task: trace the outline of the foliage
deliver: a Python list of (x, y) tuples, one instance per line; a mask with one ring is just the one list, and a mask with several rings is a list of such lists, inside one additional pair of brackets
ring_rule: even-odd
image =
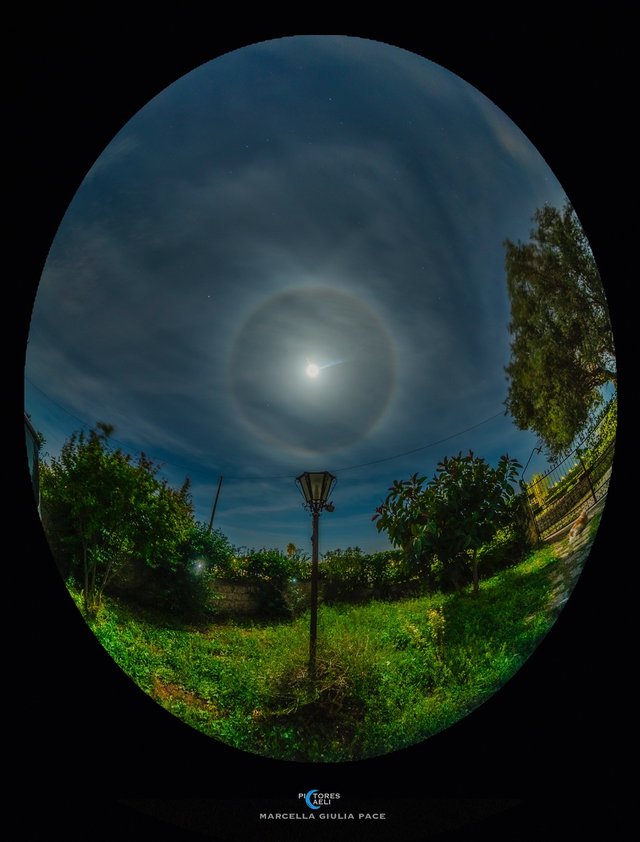
[(617, 396), (614, 396), (603, 408), (592, 429), (581, 443), (579, 451), (586, 464), (590, 465), (598, 461), (615, 441), (617, 429)]
[(601, 389), (605, 383), (617, 383), (614, 345), (605, 293), (591, 249), (573, 208), (568, 202), (561, 211), (547, 205), (536, 211), (529, 244), (505, 242), (505, 262), (508, 291), (511, 303), (511, 360), (506, 369), (510, 385), (506, 405), (519, 429), (532, 429), (542, 438), (552, 456), (568, 448), (585, 426), (590, 410), (601, 401)]
[[(591, 428), (581, 441), (579, 446), (564, 459), (553, 471), (549, 471), (547, 475), (534, 475), (526, 488), (534, 513), (544, 507), (547, 518), (553, 511), (559, 521), (574, 505), (578, 505), (581, 499), (591, 496), (593, 487), (597, 487), (611, 466), (613, 458), (617, 419), (617, 400), (615, 395), (602, 409)], [(558, 475), (564, 469), (564, 474), (551, 484), (551, 478)]]
[(72, 575), (82, 583), (85, 611), (94, 611), (100, 603), (104, 590), (115, 575), (135, 559), (153, 567), (175, 565), (192, 523), (192, 507), (187, 480), (178, 492), (156, 477), (159, 468), (142, 453), (135, 462), (128, 454), (110, 448), (108, 441), (113, 429), (109, 424), (99, 423), (87, 436), (82, 432), (72, 434), (63, 446), (59, 457), (41, 465), (41, 505), (43, 522), (52, 551), (65, 577)]
[(320, 568), (320, 575), (324, 585), (324, 597), (327, 602), (347, 600), (359, 595), (366, 587), (373, 597), (384, 598), (390, 594), (391, 585), (407, 582), (406, 568), (397, 552), (380, 552), (366, 555), (359, 547), (349, 547), (345, 550), (336, 549), (325, 553)]
[(526, 485), (527, 489), (529, 490), (538, 506), (542, 506), (549, 495), (550, 488), (549, 477), (539, 473), (535, 473)]
[(553, 622), (549, 606), (558, 561), (547, 546), (513, 568), (483, 581), (479, 596), (472, 601), (466, 593), (442, 594), (390, 603), (372, 602), (365, 606), (325, 606), (320, 614), (317, 687), (311, 687), (307, 679), (308, 614), (290, 623), (263, 625), (212, 624), (200, 630), (168, 624), (162, 615), (131, 608), (107, 597), (99, 614), (88, 621), (100, 642), (124, 671), (146, 692), (189, 725), (236, 748), (277, 758), (307, 762), (351, 761), (400, 749), (423, 740), (459, 720), (503, 685), (530, 655)]
[(227, 538), (218, 530), (210, 530), (204, 523), (192, 523), (184, 542), (177, 553), (165, 559), (163, 563), (153, 566), (145, 565), (141, 572), (138, 589), (146, 594), (146, 601), (151, 599), (156, 606), (177, 616), (195, 618), (211, 613), (215, 610), (215, 579), (225, 574), (231, 569), (233, 550)]
[(499, 528), (516, 522), (515, 481), (520, 464), (506, 455), (500, 457), (497, 468), (491, 468), (487, 462), (470, 451), (467, 456), (446, 457), (438, 464), (436, 475), (426, 484), (426, 478), (415, 474), (408, 480), (394, 482), (384, 502), (376, 510), (374, 517), (378, 531), (385, 531), (394, 545), (403, 549), (432, 584), (459, 587), (463, 584), (469, 559), (472, 565), (474, 591), (478, 591), (478, 550), (491, 540)]
[(440, 661), (444, 660), (445, 648), (445, 631), (446, 623), (444, 613), (442, 606), (438, 606), (427, 609), (428, 630), (432, 646), (437, 657)]
[(260, 608), (266, 614), (285, 615), (292, 613), (297, 608), (297, 601), (291, 592), (294, 581), (307, 575), (306, 565), (298, 554), (284, 554), (275, 549), (263, 548), (259, 550), (252, 549), (243, 556), (236, 557), (233, 567), (234, 578), (251, 580), (258, 584), (260, 591)]
[(393, 545), (401, 549), (406, 557), (414, 559), (418, 566), (425, 554), (419, 552), (414, 540), (424, 523), (428, 520), (428, 513), (434, 504), (435, 494), (431, 485), (423, 486), (427, 478), (414, 473), (409, 480), (394, 481), (384, 502), (376, 508), (376, 512), (372, 518), (378, 531), (385, 531)]
[(182, 558), (189, 561), (193, 560), (205, 561), (216, 573), (229, 569), (233, 555), (233, 549), (228, 539), (219, 529), (209, 529), (204, 523), (194, 523), (191, 528), (186, 542), (183, 548)]
[(478, 562), (481, 567), (484, 576), (491, 576), (502, 570), (512, 567), (520, 562), (530, 549), (531, 545), (529, 535), (530, 523), (525, 507), (525, 501), (521, 498), (515, 498), (515, 506), (518, 510), (510, 524), (497, 530), (493, 538), (478, 550)]
[(338, 596), (343, 596), (367, 585), (366, 556), (360, 547), (349, 547), (345, 550), (337, 549), (329, 551), (324, 554), (320, 570), (320, 574), (325, 584), (325, 595), (332, 599)]

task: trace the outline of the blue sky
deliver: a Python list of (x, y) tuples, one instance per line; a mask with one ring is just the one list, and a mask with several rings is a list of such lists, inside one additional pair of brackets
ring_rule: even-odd
[[(197, 517), (207, 523), (220, 475), (224, 477), (215, 523), (237, 547), (285, 547), (290, 541), (309, 551), (310, 522), (293, 479), (305, 469), (336, 472), (335, 511), (322, 516), (320, 550), (357, 545), (371, 551), (389, 546), (370, 519), (392, 481), (419, 471), (430, 476), (441, 457), (470, 449), (494, 463), (505, 451), (526, 463), (537, 440), (504, 416), (509, 309), (503, 263), (505, 239), (526, 241), (536, 207), (565, 203), (563, 189), (539, 153), (512, 122), (481, 93), (441, 67), (401, 49), (350, 36), (282, 38), (243, 48), (206, 63), (165, 89), (120, 130), (90, 170), (69, 207), (51, 247), (34, 306), (27, 355), (26, 408), (54, 456), (70, 432), (101, 420), (114, 424), (117, 445), (153, 456), (176, 487), (189, 475)], [(304, 374), (309, 361), (322, 367), (316, 379)], [(527, 475), (541, 467), (534, 457)]]

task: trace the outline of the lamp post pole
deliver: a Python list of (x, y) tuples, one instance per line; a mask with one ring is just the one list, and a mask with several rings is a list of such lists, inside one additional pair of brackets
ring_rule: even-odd
[(313, 521), (312, 548), (311, 591), (310, 597), (311, 601), (310, 610), (310, 636), (309, 659), (309, 673), (311, 680), (315, 680), (316, 676), (316, 655), (317, 633), (318, 593), (318, 545), (319, 511), (314, 511), (312, 515)]
[(296, 478), (296, 482), (303, 495), (305, 502), (304, 506), (312, 513), (313, 532), (312, 537), (312, 556), (310, 606), (310, 635), (308, 672), (311, 681), (315, 681), (316, 675), (316, 659), (317, 637), (319, 558), (318, 544), (319, 520), (320, 513), (325, 509), (331, 513), (334, 509), (333, 503), (327, 501), (336, 481), (335, 475), (326, 472), (305, 472)]

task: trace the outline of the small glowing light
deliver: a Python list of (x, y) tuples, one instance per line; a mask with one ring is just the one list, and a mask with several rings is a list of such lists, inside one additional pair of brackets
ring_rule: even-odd
[(309, 363), (306, 369), (306, 374), (311, 378), (316, 378), (319, 374), (320, 369), (317, 365), (313, 363)]

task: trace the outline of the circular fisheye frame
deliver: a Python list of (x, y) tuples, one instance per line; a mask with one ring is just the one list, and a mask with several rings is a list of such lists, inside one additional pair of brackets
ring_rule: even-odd
[[(25, 427), (31, 476), (48, 545), (71, 597), (98, 641), (129, 679), (177, 719), (212, 739), (254, 755), (290, 761), (337, 763), (381, 756), (424, 742), (469, 715), (515, 675), (551, 629), (581, 574), (606, 504), (616, 437), (617, 403), (616, 357), (605, 293), (591, 247), (569, 197), (536, 148), (508, 117), (479, 91), (438, 64), (389, 44), (347, 36), (294, 36), (249, 45), (203, 64), (162, 91), (125, 124), (89, 170), (63, 217), (44, 267), (33, 310), (26, 358)], [(350, 812), (338, 794), (303, 783), (293, 812)]]

